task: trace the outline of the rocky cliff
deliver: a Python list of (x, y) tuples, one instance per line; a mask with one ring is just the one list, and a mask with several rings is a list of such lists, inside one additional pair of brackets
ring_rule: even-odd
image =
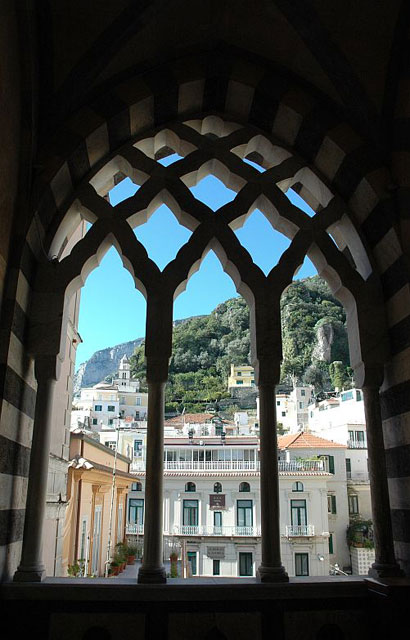
[(81, 388), (91, 386), (103, 380), (106, 376), (110, 376), (115, 373), (118, 369), (120, 359), (125, 353), (129, 358), (134, 352), (135, 348), (141, 344), (144, 338), (138, 338), (134, 340), (100, 350), (94, 353), (89, 360), (81, 364), (77, 372), (74, 377), (73, 392), (77, 393)]

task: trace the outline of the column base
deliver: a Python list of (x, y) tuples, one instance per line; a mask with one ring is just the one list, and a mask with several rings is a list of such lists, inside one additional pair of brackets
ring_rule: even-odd
[(369, 577), (376, 579), (392, 577), (404, 577), (405, 575), (404, 571), (400, 567), (397, 563), (391, 564), (373, 563), (368, 572)]
[(143, 566), (139, 569), (137, 582), (140, 584), (163, 584), (167, 582), (165, 569), (163, 566), (159, 568), (144, 568)]
[(41, 582), (46, 579), (46, 575), (45, 568), (30, 568), (18, 567), (13, 577), (13, 582)]
[(277, 567), (272, 567), (260, 565), (257, 571), (256, 577), (260, 582), (265, 583), (272, 583), (287, 582), (289, 581), (289, 577), (285, 570), (285, 568), (281, 565)]

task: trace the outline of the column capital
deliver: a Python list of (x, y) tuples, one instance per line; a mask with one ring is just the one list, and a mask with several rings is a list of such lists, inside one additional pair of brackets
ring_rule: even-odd
[(45, 356), (36, 356), (35, 361), (35, 376), (38, 382), (48, 380), (52, 380), (57, 381), (59, 377), (61, 369), (61, 362), (58, 356), (50, 355)]
[(256, 360), (252, 363), (255, 371), (255, 383), (259, 386), (275, 386), (279, 383), (280, 377), (280, 369), (281, 361), (274, 357), (264, 357)]
[(375, 388), (380, 389), (383, 382), (384, 376), (384, 369), (383, 365), (379, 364), (365, 365), (367, 364), (362, 363), (361, 366), (354, 371), (355, 377), (355, 381), (357, 386), (362, 389), (367, 388)]

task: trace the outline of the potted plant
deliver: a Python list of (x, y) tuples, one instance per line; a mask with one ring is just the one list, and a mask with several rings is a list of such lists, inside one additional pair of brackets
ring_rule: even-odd
[(115, 559), (111, 561), (111, 565), (110, 565), (113, 576), (117, 576), (119, 573), (119, 565), (118, 563)]
[(71, 565), (68, 565), (67, 572), (70, 577), (78, 577), (79, 574), (81, 569), (79, 563), (78, 565), (78, 562)]
[(135, 562), (137, 551), (137, 547), (133, 545), (128, 545), (126, 549), (127, 549), (127, 565), (131, 565), (135, 564)]
[(121, 542), (120, 542), (116, 544), (116, 547), (115, 558), (118, 562), (120, 567), (120, 571), (121, 573), (124, 569), (126, 565), (127, 559), (127, 549), (125, 543)]
[(178, 552), (174, 551), (173, 550), (170, 554), (171, 570), (170, 574), (172, 579), (178, 577), (178, 569), (177, 565), (178, 559)]

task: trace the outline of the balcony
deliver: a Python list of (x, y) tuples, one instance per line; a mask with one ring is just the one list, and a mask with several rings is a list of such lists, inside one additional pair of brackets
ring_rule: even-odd
[(315, 535), (314, 530), (314, 525), (287, 525), (285, 531), (286, 537), (310, 537)]
[(140, 535), (144, 533), (144, 525), (142, 524), (133, 524), (127, 523), (126, 528), (126, 534), (129, 535)]
[[(199, 536), (240, 537), (253, 537), (260, 536), (261, 532), (260, 528), (249, 526), (212, 526), (200, 525), (196, 526), (192, 525), (175, 525), (171, 532), (164, 532), (165, 535)], [(140, 535), (144, 533), (144, 529), (143, 525), (127, 524), (126, 529), (126, 535)]]
[[(248, 461), (240, 460), (238, 461), (164, 461), (164, 471), (203, 471), (207, 472), (218, 471), (260, 471), (260, 461)], [(290, 461), (280, 460), (278, 464), (279, 473), (320, 472), (324, 472), (328, 470), (326, 461), (322, 460), (303, 460), (299, 461), (293, 460)], [(141, 471), (145, 471), (145, 461), (140, 459), (135, 459), (131, 464), (130, 470), (136, 472)]]
[(348, 449), (367, 449), (367, 442), (362, 440), (352, 440), (348, 439), (347, 444)]

